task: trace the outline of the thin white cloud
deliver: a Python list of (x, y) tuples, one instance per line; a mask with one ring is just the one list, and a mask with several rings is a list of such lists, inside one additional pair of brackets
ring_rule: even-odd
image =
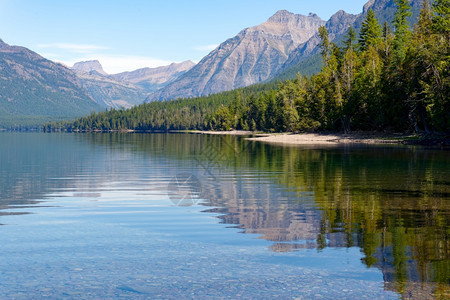
[(109, 74), (114, 74), (123, 72), (127, 71), (131, 71), (142, 68), (149, 67), (151, 68), (168, 65), (174, 62), (150, 57), (140, 56), (111, 55), (105, 55), (99, 54), (97, 55), (91, 55), (69, 60), (58, 60), (66, 65), (71, 66), (75, 63), (81, 61), (94, 60), (98, 60), (102, 65), (104, 70)]
[(39, 44), (38, 47), (44, 49), (56, 49), (65, 50), (76, 53), (90, 53), (101, 50), (105, 50), (109, 49), (109, 48), (97, 45), (85, 44), (60, 43), (51, 43), (49, 44)]
[(218, 44), (212, 44), (208, 45), (202, 45), (194, 47), (194, 50), (201, 51), (211, 51), (217, 48)]

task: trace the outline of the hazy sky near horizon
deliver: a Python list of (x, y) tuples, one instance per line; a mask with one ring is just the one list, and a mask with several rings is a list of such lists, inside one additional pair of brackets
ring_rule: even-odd
[(162, 1), (148, 0), (17, 0), (0, 0), (0, 38), (9, 44), (25, 46), (49, 59), (72, 66), (75, 61), (98, 59), (109, 74), (145, 67), (154, 67), (187, 60), (198, 61), (222, 42), (234, 36), (244, 28), (254, 26), (263, 22), (281, 8), (295, 13), (307, 15), (311, 12), (318, 14), (323, 20), (328, 20), (331, 15), (341, 9), (354, 14), (361, 13), (363, 5), (369, 0), (349, 0), (345, 1), (325, 0), (196, 0), (187, 1), (167, 0)]

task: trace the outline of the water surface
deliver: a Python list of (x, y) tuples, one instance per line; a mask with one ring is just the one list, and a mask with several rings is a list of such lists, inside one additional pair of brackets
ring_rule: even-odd
[(2, 258), (0, 262), (0, 297), (24, 299), (44, 297), (59, 298), (250, 298), (375, 298), (396, 299), (402, 296), (422, 299), (449, 296), (450, 168), (450, 153), (415, 147), (392, 146), (284, 147), (246, 141), (240, 137), (178, 134), (79, 134), (0, 133), (0, 229)]

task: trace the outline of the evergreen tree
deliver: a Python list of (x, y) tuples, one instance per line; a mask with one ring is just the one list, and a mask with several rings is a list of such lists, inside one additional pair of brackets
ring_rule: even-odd
[(369, 46), (376, 48), (381, 40), (381, 28), (375, 15), (374, 10), (370, 9), (365, 20), (363, 21), (360, 33), (359, 42), (359, 48), (363, 51), (367, 50)]
[(450, 0), (435, 0), (433, 4), (434, 17), (433, 20), (433, 27), (434, 31), (447, 37), (447, 41), (449, 41), (450, 35)]
[(353, 49), (354, 47), (354, 43), (356, 39), (356, 31), (352, 28), (354, 27), (350, 26), (344, 38), (344, 52), (348, 50), (349, 49)]
[(436, 0), (433, 4), (432, 29), (436, 36), (436, 41), (435, 46), (431, 53), (430, 65), (433, 73), (433, 83), (428, 86), (426, 90), (433, 100), (433, 104), (430, 111), (435, 128), (439, 131), (445, 131), (450, 132), (450, 27), (450, 0)]
[(408, 0), (394, 0), (397, 7), (396, 13), (393, 22), (395, 28), (394, 39), (394, 51), (397, 58), (401, 61), (405, 58), (406, 52), (406, 46), (408, 42), (410, 35), (409, 26), (407, 18), (412, 15), (410, 10), (410, 6)]
[(391, 29), (388, 23), (389, 22), (385, 22), (383, 26), (383, 37), (382, 48), (385, 64), (387, 66), (391, 64), (391, 52), (393, 36), (391, 32)]
[(329, 61), (329, 56), (331, 48), (331, 44), (329, 40), (329, 35), (327, 30), (325, 26), (321, 26), (319, 29), (319, 36), (321, 40), (320, 46), (322, 58), (323, 58), (324, 65), (327, 65)]
[(429, 0), (425, 0), (419, 16), (419, 21), (415, 26), (405, 65), (408, 67), (407, 77), (406, 79), (409, 83), (409, 103), (411, 111), (410, 114), (416, 132), (424, 131), (428, 134), (431, 130), (429, 126), (430, 117), (428, 112), (432, 104), (432, 100), (427, 96), (426, 88), (433, 80), (433, 73), (430, 67), (431, 63), (431, 57), (432, 49), (435, 44), (435, 37), (432, 32), (432, 17)]

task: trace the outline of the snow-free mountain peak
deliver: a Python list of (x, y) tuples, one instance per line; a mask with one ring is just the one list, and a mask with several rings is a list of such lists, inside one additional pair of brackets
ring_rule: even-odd
[(88, 73), (94, 71), (102, 75), (106, 75), (108, 74), (104, 71), (102, 66), (98, 60), (90, 60), (88, 61), (84, 61), (75, 63), (71, 69), (75, 71), (78, 71)]
[(179, 97), (190, 97), (202, 95), (206, 95), (249, 85), (266, 80), (278, 72), (291, 53), (298, 45), (307, 41), (317, 32), (319, 27), (326, 23), (314, 14), (307, 16), (292, 13), (281, 9), (262, 24), (242, 30), (238, 35), (225, 41), (205, 57), (195, 66), (174, 82), (169, 84), (161, 90), (153, 94), (149, 99), (173, 99)]

